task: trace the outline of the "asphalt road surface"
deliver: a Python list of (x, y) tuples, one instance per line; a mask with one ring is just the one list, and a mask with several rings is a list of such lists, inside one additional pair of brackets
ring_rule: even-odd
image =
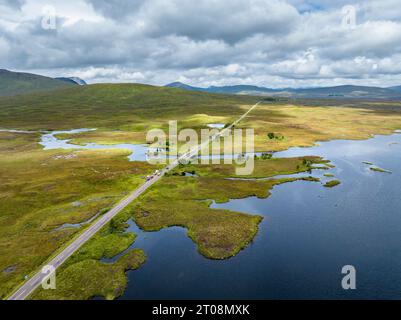
[[(98, 219), (93, 222), (80, 236), (74, 240), (61, 252), (46, 264), (52, 266), (56, 269), (62, 265), (66, 260), (84, 244), (95, 234), (113, 218), (150, 187), (160, 179), (168, 172), (175, 168), (180, 162), (184, 162), (199, 154), (199, 151), (208, 145), (213, 140), (223, 135), (234, 126), (249, 114), (254, 108), (258, 106), (260, 102), (258, 102), (232, 124), (218, 133), (212, 136), (204, 143), (200, 144), (181, 156), (173, 162), (160, 171), (160, 175), (155, 175), (134, 191), (128, 196), (122, 200), (113, 208)], [(7, 299), (11, 300), (24, 300), (37, 288), (48, 275), (43, 273), (41, 270), (29, 279)]]

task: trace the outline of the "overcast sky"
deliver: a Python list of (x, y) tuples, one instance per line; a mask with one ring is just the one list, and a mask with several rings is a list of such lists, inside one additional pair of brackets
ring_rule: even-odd
[(50, 76), (78, 76), (90, 83), (101, 82), (136, 82), (160, 85), (175, 81), (179, 81), (198, 86), (244, 84), (251, 84), (269, 87), (302, 87), (347, 84), (356, 84), (386, 86), (401, 85), (401, 0), (330, 1), (326, 0), (104, 0), (0, 0), (0, 68), (38, 73)]

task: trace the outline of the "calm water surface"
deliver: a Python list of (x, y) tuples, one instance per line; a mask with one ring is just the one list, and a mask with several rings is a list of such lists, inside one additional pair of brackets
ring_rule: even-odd
[[(194, 243), (187, 237), (185, 229), (176, 227), (154, 232), (143, 232), (131, 220), (129, 230), (139, 235), (132, 247), (144, 249), (149, 259), (139, 270), (128, 272), (129, 285), (121, 299), (283, 299), (337, 298), (348, 299), (401, 299), (401, 198), (399, 194), (401, 183), (401, 133), (388, 136), (377, 136), (372, 139), (363, 141), (330, 141), (311, 148), (292, 148), (283, 152), (276, 153), (274, 157), (290, 157), (308, 155), (323, 156), (337, 166), (329, 171), (342, 181), (341, 185), (331, 189), (324, 188), (321, 183), (299, 181), (274, 187), (271, 197), (266, 199), (250, 198), (233, 200), (223, 204), (211, 204), (214, 209), (227, 209), (264, 216), (257, 235), (252, 243), (235, 257), (224, 261), (209, 260), (198, 254)], [(94, 144), (79, 146), (70, 144), (68, 140), (59, 140), (53, 136), (58, 133), (79, 133), (90, 129), (44, 133), (41, 142), (45, 149), (88, 149), (121, 148), (131, 150), (130, 160), (146, 160), (147, 145), (124, 144), (111, 146)], [(341, 288), (341, 268), (345, 265), (354, 265), (357, 271), (357, 290), (346, 291)], [(379, 167), (390, 170), (392, 174), (371, 171), (363, 161), (368, 161)], [(314, 170), (313, 175), (321, 178), (323, 183), (331, 179), (323, 176), (325, 170)], [(119, 256), (103, 262), (115, 261)]]
[[(380, 136), (364, 141), (337, 141), (325, 142), (316, 147), (308, 148), (294, 148), (284, 152), (277, 153), (275, 157), (286, 157), (304, 155), (319, 155), (331, 160), (337, 167), (329, 171), (343, 182), (340, 186), (330, 189), (324, 188), (321, 183), (306, 182), (302, 181), (276, 186), (268, 199), (249, 198), (211, 205), (217, 209), (229, 209), (264, 216), (259, 232), (252, 243), (235, 257), (224, 261), (207, 260), (197, 253), (195, 244), (186, 236), (186, 230), (181, 228), (170, 228), (151, 233), (143, 232), (132, 222), (129, 229), (140, 235), (133, 246), (144, 249), (149, 259), (142, 268), (128, 273), (129, 282), (127, 290), (121, 299), (192, 299), (197, 298), (218, 299), (308, 299), (312, 298), (371, 299), (401, 299), (401, 198), (399, 194), (401, 183), (401, 135), (395, 134), (391, 136)], [(341, 288), (341, 270), (344, 265), (354, 265), (357, 271), (357, 290), (346, 291)], [(392, 174), (371, 171), (362, 161), (369, 161), (380, 167), (392, 171)], [(314, 170), (313, 175), (322, 178), (323, 182), (331, 179), (322, 176), (326, 171)]]
[(89, 143), (82, 145), (78, 145), (70, 143), (70, 139), (58, 139), (55, 135), (62, 134), (74, 134), (92, 131), (97, 129), (88, 129), (84, 128), (82, 129), (77, 129), (65, 131), (53, 131), (42, 135), (40, 143), (44, 148), (44, 150), (59, 149), (122, 149), (130, 151), (128, 158), (131, 161), (146, 161), (148, 149), (148, 145), (144, 144), (121, 144), (105, 145), (93, 143)]

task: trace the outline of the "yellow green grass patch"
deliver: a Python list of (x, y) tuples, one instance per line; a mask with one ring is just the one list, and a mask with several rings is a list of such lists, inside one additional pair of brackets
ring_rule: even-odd
[(29, 274), (35, 271), (58, 249), (83, 228), (57, 228), (67, 223), (81, 223), (105, 211), (145, 180), (142, 178), (153, 171), (155, 167), (143, 162), (127, 162), (126, 151), (116, 150), (95, 150), (81, 151), (59, 150), (43, 151), (38, 144), (39, 134), (8, 133), (0, 132), (0, 297), (4, 297)]

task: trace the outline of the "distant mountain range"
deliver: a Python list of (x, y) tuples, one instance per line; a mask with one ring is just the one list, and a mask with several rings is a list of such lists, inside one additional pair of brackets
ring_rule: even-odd
[(5, 69), (0, 69), (0, 96), (12, 96), (12, 95), (29, 93), (39, 91), (44, 91), (81, 84), (86, 84), (83, 80), (74, 77), (70, 78), (65, 77), (61, 78), (52, 78), (34, 74), (28, 73), (13, 72)]
[(364, 99), (401, 99), (401, 86), (398, 86), (386, 88), (362, 86), (345, 85), (330, 87), (306, 88), (292, 88), (274, 89), (249, 85), (245, 85), (223, 86), (219, 87), (213, 86), (206, 88), (195, 87), (184, 84), (180, 82), (174, 82), (166, 85), (166, 86), (188, 90), (215, 93), (234, 94), (267, 96), (291, 98), (313, 98)]
[[(219, 86), (212, 86), (207, 88), (195, 87), (179, 82), (175, 82), (164, 86), (187, 90), (214, 93), (245, 95), (252, 95), (283, 98), (309, 98), (320, 99), (324, 98), (341, 99), (376, 99), (401, 100), (401, 86), (395, 86), (386, 88), (376, 87), (347, 85), (330, 87), (304, 88), (291, 88), (275, 89), (257, 86), (247, 85)], [(0, 96), (8, 96), (29, 93), (39, 91), (46, 91), (64, 87), (80, 85), (86, 85), (85, 81), (77, 77), (64, 77), (52, 78), (29, 73), (12, 72), (4, 69), (0, 69)]]
[(397, 92), (401, 93), (401, 86), (396, 86), (388, 88), (390, 89)]

